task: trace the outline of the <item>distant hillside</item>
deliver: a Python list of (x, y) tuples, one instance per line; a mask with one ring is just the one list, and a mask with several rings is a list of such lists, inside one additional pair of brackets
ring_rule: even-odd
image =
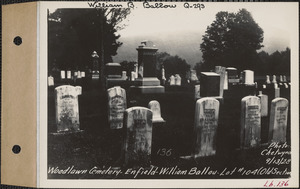
[[(132, 37), (125, 37), (121, 36), (120, 41), (124, 43), (118, 50), (117, 55), (113, 57), (114, 62), (121, 62), (125, 60), (130, 61), (137, 61), (137, 48), (141, 41), (146, 40), (152, 41), (157, 47), (159, 52), (166, 52), (172, 55), (177, 55), (182, 58), (186, 60), (188, 64), (190, 64), (192, 68), (198, 62), (202, 59), (202, 54), (200, 50), (200, 44), (202, 41), (202, 35), (204, 34), (204, 30), (203, 32), (197, 32), (181, 33), (175, 32), (170, 34), (162, 33), (153, 33), (153, 35), (140, 35)], [(265, 47), (258, 51), (264, 50), (270, 54), (277, 50), (282, 52), (286, 47), (290, 46), (288, 41), (282, 37), (270, 38), (265, 38), (263, 45)]]
[(128, 37), (126, 38), (121, 36), (120, 41), (124, 43), (118, 50), (117, 55), (113, 57), (114, 62), (120, 62), (124, 60), (131, 61), (137, 61), (137, 52), (136, 48), (137, 48), (141, 41), (146, 40), (152, 41), (157, 47), (159, 52), (166, 52), (172, 55), (177, 55), (182, 58), (186, 60), (188, 64), (193, 65), (201, 60), (202, 54), (200, 50), (200, 45), (202, 36), (199, 32), (189, 33), (179, 33), (175, 32), (171, 34), (164, 34), (158, 33), (152, 36), (145, 36), (139, 35), (141, 36)]

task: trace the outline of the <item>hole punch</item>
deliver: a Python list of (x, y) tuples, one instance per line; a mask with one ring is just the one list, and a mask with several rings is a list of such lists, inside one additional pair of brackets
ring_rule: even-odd
[(15, 37), (13, 41), (15, 45), (19, 46), (20, 45), (22, 44), (22, 38), (20, 36), (16, 36), (18, 37)]
[(15, 154), (19, 154), (21, 150), (21, 147), (18, 145), (14, 145), (12, 149), (12, 150)]

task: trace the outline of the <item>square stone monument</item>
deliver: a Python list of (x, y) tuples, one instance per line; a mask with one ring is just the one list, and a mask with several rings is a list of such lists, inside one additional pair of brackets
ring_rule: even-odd
[(143, 41), (139, 47), (137, 48), (138, 54), (138, 71), (139, 69), (138, 77), (134, 82), (134, 86), (131, 87), (131, 91), (132, 90), (136, 92), (144, 94), (158, 93), (162, 93), (166, 92), (164, 87), (160, 85), (160, 81), (157, 77), (156, 68), (157, 64), (156, 59), (156, 53), (158, 49), (154, 47), (153, 43), (150, 41)]

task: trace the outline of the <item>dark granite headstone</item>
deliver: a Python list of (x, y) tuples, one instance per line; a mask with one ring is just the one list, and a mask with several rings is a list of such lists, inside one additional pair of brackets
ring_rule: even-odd
[(200, 91), (201, 97), (205, 97), (218, 96), (220, 95), (220, 75), (216, 73), (212, 72), (201, 72), (201, 89)]
[(153, 123), (160, 122), (165, 122), (163, 118), (161, 116), (161, 112), (160, 103), (158, 101), (154, 100), (153, 100), (149, 102), (148, 107), (152, 112), (153, 113), (153, 117), (152, 121)]

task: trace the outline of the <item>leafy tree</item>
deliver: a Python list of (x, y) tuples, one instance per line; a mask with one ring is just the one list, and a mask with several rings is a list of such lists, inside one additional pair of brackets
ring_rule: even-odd
[(274, 52), (270, 55), (264, 51), (259, 52), (258, 55), (258, 62), (257, 64), (259, 68), (257, 71), (259, 74), (264, 75), (290, 75), (290, 49), (287, 47), (284, 51), (278, 52), (280, 51), (276, 51)]
[(168, 78), (172, 75), (179, 74), (181, 78), (185, 78), (186, 73), (190, 70), (190, 66), (191, 65), (187, 64), (186, 60), (183, 59), (176, 55), (175, 56), (171, 56), (171, 55), (165, 52), (158, 52), (157, 55), (157, 64), (160, 66), (157, 66), (157, 68), (159, 75), (159, 79), (161, 76), (160, 70), (162, 65), (164, 65), (166, 78)]
[(216, 19), (207, 29), (203, 37), (203, 41), (200, 45), (200, 49), (203, 54), (204, 67), (206, 70), (213, 69), (217, 65), (228, 67), (230, 66), (238, 68), (239, 70), (248, 69), (252, 69), (255, 67), (254, 63), (257, 59), (257, 51), (262, 47), (263, 37), (263, 30), (259, 26), (254, 20), (250, 13), (246, 9), (242, 9), (235, 13), (230, 13), (221, 11), (216, 14)]
[(203, 62), (201, 61), (197, 63), (196, 63), (194, 67), (194, 71), (195, 69), (198, 77), (200, 76), (202, 71), (205, 69), (204, 66)]
[(93, 51), (96, 51), (100, 57), (100, 62), (102, 68), (106, 62), (112, 62), (112, 56), (117, 55), (117, 49), (123, 44), (117, 40), (121, 36), (116, 34), (117, 30), (121, 29), (125, 26), (119, 25), (126, 17), (130, 13), (130, 9), (119, 9), (58, 9), (49, 15), (48, 20), (48, 38), (49, 36), (48, 43), (49, 53), (48, 60), (50, 69), (54, 64), (61, 69), (83, 69), (90, 66), (91, 60), (91, 55)]

